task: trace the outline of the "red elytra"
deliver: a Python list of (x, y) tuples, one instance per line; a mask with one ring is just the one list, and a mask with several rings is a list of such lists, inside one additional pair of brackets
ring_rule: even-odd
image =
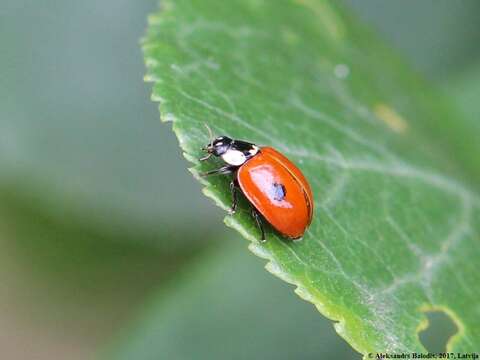
[(260, 216), (270, 223), (273, 228), (284, 236), (293, 239), (301, 238), (312, 221), (314, 207), (312, 190), (304, 175), (289, 159), (273, 148), (269, 147), (258, 148), (255, 144), (239, 140), (234, 140), (225, 136), (221, 136), (214, 139), (203, 149), (208, 153), (201, 161), (209, 159), (213, 155), (222, 158), (226, 164), (219, 169), (211, 170), (203, 174), (204, 176), (218, 174), (234, 174), (234, 179), (230, 185), (232, 191), (233, 201), (231, 212), (235, 212), (237, 205), (237, 196), (236, 189), (239, 187), (252, 206), (252, 213), (262, 233), (262, 240), (265, 240), (265, 233)]
[(268, 222), (279, 232), (288, 238), (295, 239), (302, 237), (306, 229), (311, 224), (313, 213), (313, 197), (310, 185), (300, 170), (286, 157), (271, 147), (265, 147), (260, 149), (259, 153), (243, 164), (237, 171), (237, 179), (241, 189), (246, 197)]

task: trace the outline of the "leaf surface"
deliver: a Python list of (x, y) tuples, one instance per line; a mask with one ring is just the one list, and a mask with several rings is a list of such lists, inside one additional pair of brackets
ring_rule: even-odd
[[(474, 261), (480, 256), (479, 237), (480, 202), (478, 192), (480, 173), (477, 160), (467, 148), (449, 140), (449, 133), (456, 134), (455, 123), (462, 121), (439, 94), (433, 91), (393, 54), (335, 3), (327, 1), (192, 1), (164, 1), (162, 11), (150, 17), (148, 33), (144, 41), (144, 52), (148, 70), (147, 79), (154, 82), (153, 99), (160, 101), (161, 119), (171, 122), (186, 157), (194, 163), (193, 174), (217, 167), (220, 163), (200, 164), (197, 160), (209, 138), (202, 124), (207, 123), (216, 133), (275, 147), (299, 165), (311, 183), (316, 204), (314, 220), (302, 241), (289, 242), (269, 230), (267, 244), (258, 243), (259, 234), (244, 202), (235, 216), (227, 216), (225, 222), (251, 241), (250, 250), (268, 260), (267, 269), (297, 287), (296, 292), (303, 298), (315, 304), (321, 313), (336, 322), (335, 328), (356, 350), (364, 354), (379, 351), (425, 351), (416, 333), (426, 326), (425, 310), (442, 309), (453, 319), (460, 331), (448, 343), (448, 350), (471, 351), (480, 341), (478, 318), (479, 276)], [(205, 194), (226, 210), (231, 202), (227, 177), (212, 177), (202, 180)]]

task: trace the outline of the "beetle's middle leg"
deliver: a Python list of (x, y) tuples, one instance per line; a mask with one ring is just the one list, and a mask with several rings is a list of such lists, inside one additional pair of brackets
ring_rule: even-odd
[(238, 203), (238, 198), (239, 186), (238, 182), (235, 177), (230, 183), (230, 189), (232, 196), (232, 205), (229, 211), (230, 214), (234, 214), (236, 211)]
[(199, 174), (203, 177), (213, 175), (227, 175), (235, 172), (238, 167), (236, 166), (229, 165), (225, 165), (217, 169), (210, 170), (206, 172)]

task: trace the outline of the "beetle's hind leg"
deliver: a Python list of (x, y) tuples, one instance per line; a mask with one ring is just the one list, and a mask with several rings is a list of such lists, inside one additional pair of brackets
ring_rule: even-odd
[(229, 211), (230, 214), (234, 214), (236, 211), (238, 203), (238, 189), (239, 185), (236, 179), (233, 179), (230, 183), (230, 189), (232, 196), (232, 205)]
[(260, 229), (261, 233), (261, 242), (266, 242), (266, 240), (264, 228), (262, 220), (260, 215), (256, 209), (252, 206), (251, 209), (251, 214), (254, 219), (256, 222), (258, 228)]

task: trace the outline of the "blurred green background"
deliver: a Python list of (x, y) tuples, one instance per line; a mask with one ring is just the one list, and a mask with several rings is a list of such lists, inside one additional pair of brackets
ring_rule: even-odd
[[(190, 175), (169, 126), (160, 122), (156, 104), (150, 101), (150, 85), (143, 83), (144, 67), (139, 42), (146, 26), (146, 15), (158, 8), (157, 0), (77, 1), (66, 0), (0, 0), (0, 245), (0, 354), (2, 359), (68, 359), (111, 358), (178, 359), (275, 358), (279, 359), (360, 358), (334, 331), (331, 322), (320, 317), (314, 307), (298, 299), (290, 287), (263, 271), (264, 262), (248, 254), (245, 241), (222, 225), (223, 213), (201, 194), (200, 187)], [(345, 3), (423, 74), (441, 87), (479, 130), (480, 108), (480, 1), (431, 0), (415, 1), (350, 0)]]

